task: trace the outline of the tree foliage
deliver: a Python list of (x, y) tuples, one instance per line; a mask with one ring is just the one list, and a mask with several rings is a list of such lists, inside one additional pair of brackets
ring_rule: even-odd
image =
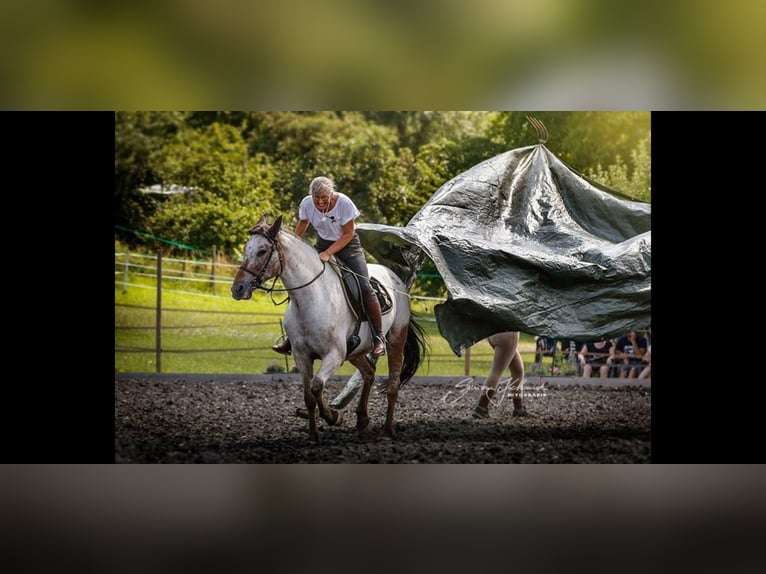
[[(183, 124), (184, 120), (183, 114), (158, 112), (116, 112), (115, 117), (115, 169), (114, 216), (116, 225), (142, 231), (147, 229), (149, 220), (156, 207), (156, 203), (151, 197), (141, 193), (140, 188), (160, 183), (154, 166), (161, 149), (167, 140), (173, 136)], [(134, 244), (139, 239), (135, 235), (118, 230), (117, 235), (129, 244)]]
[(247, 145), (238, 129), (230, 125), (215, 122), (199, 128), (187, 127), (168, 139), (162, 151), (162, 160), (157, 163), (156, 172), (163, 183), (182, 182), (189, 191), (171, 196), (159, 206), (149, 222), (152, 234), (208, 250), (217, 247), (230, 252), (241, 246), (244, 234), (255, 223), (262, 213), (274, 211), (273, 200), (274, 169), (268, 157), (261, 153), (249, 157)]
[[(262, 214), (285, 216), (286, 224), (295, 223), (298, 203), (308, 192), (309, 181), (320, 174), (335, 179), (339, 190), (350, 196), (362, 211), (361, 221), (404, 226), (441, 185), (476, 164), (506, 150), (538, 143), (538, 135), (526, 118), (532, 115), (544, 123), (549, 133), (547, 147), (570, 166), (587, 177), (645, 202), (651, 199), (650, 113), (646, 112), (522, 112), (382, 111), (254, 112), (120, 112), (115, 115), (115, 213), (116, 235), (132, 244), (140, 239), (121, 228), (133, 229), (208, 251), (215, 246), (232, 254), (246, 241), (247, 231)], [(184, 186), (188, 192), (160, 198), (139, 190), (155, 184)]]

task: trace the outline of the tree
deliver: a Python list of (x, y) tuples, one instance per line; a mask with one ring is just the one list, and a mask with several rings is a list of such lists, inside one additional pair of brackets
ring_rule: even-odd
[[(168, 138), (173, 136), (183, 126), (184, 114), (173, 112), (116, 112), (115, 117), (115, 166), (114, 215), (115, 225), (129, 229), (146, 230), (149, 219), (157, 207), (156, 201), (150, 196), (141, 193), (140, 189), (160, 182), (156, 169), (158, 155)], [(140, 241), (139, 236), (118, 228), (115, 233), (122, 240), (132, 245)]]
[(168, 141), (162, 150), (162, 160), (158, 170), (164, 184), (184, 185), (189, 191), (172, 196), (160, 205), (149, 223), (154, 235), (191, 245), (209, 251), (215, 246), (231, 252), (237, 249), (247, 240), (247, 232), (263, 213), (275, 213), (273, 188), (275, 177), (274, 169), (268, 157), (263, 154), (248, 157), (247, 145), (237, 128), (215, 122), (199, 129), (185, 128)]
[[(537, 133), (526, 118), (531, 115), (544, 123), (549, 135), (546, 145), (550, 150), (579, 173), (595, 175), (597, 181), (626, 193), (636, 198), (649, 196), (648, 188), (641, 189), (641, 185), (648, 185), (651, 166), (650, 148), (651, 116), (649, 112), (500, 112), (492, 117), (488, 131), (489, 137), (499, 144), (505, 144), (507, 149), (536, 144), (538, 140)], [(597, 178), (607, 176), (612, 183)], [(618, 183), (629, 187), (625, 188), (616, 187)]]
[[(334, 178), (340, 191), (349, 195), (362, 211), (361, 221), (404, 226), (440, 186), (472, 166), (507, 150), (538, 143), (538, 135), (526, 117), (532, 115), (543, 122), (549, 131), (548, 148), (578, 172), (596, 181), (647, 202), (651, 200), (651, 142), (649, 112), (584, 112), (376, 111), (260, 112), (120, 112), (115, 115), (115, 223), (121, 227), (150, 232), (204, 249), (240, 247), (248, 230), (261, 214), (285, 215), (287, 224), (296, 217), (299, 202), (306, 196), (311, 179), (319, 174)], [(170, 198), (158, 198), (139, 192), (140, 188), (159, 183), (184, 186), (193, 190)], [(125, 238), (136, 241), (136, 236), (125, 233)]]

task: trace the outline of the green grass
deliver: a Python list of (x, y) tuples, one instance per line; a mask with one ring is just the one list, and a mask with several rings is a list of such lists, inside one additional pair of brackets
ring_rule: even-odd
[[(252, 374), (291, 370), (292, 360), (272, 352), (271, 347), (282, 333), (280, 323), (287, 305), (275, 305), (268, 294), (257, 291), (250, 301), (235, 301), (228, 293), (228, 287), (217, 285), (218, 295), (191, 291), (184, 285), (173, 286), (169, 280), (162, 291), (161, 373)], [(154, 281), (132, 278), (124, 293), (122, 283), (115, 282), (115, 372), (157, 372), (155, 330), (157, 297)], [(463, 376), (466, 371), (465, 357), (457, 357), (439, 332), (433, 316), (432, 301), (412, 300), (412, 309), (427, 334), (431, 355), (418, 371), (417, 376)], [(492, 349), (484, 339), (471, 348), (469, 376), (486, 376), (492, 359)], [(534, 341), (531, 335), (521, 334), (522, 359), (529, 367), (534, 357)], [(355, 371), (351, 363), (345, 363), (336, 374), (349, 375)], [(387, 362), (379, 361), (378, 375), (387, 374)], [(145, 349), (141, 352), (131, 352), (127, 349)], [(278, 303), (284, 298), (278, 295), (274, 297)]]

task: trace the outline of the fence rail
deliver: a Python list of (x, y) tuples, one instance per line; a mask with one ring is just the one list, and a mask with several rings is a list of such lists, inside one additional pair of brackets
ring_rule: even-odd
[[(283, 332), (281, 322), (284, 311), (271, 313), (244, 311), (228, 311), (173, 307), (162, 304), (163, 294), (178, 294), (217, 298), (227, 298), (215, 293), (215, 285), (230, 286), (232, 278), (240, 266), (220, 260), (216, 261), (192, 260), (163, 257), (161, 251), (154, 256), (138, 253), (115, 251), (115, 286), (125, 294), (130, 289), (157, 289), (156, 304), (152, 306), (115, 302), (116, 315), (118, 309), (128, 309), (146, 313), (147, 323), (131, 324), (115, 324), (115, 332), (153, 332), (155, 341), (153, 346), (118, 343), (116, 335), (115, 353), (144, 354), (154, 354), (155, 372), (162, 372), (162, 355), (229, 353), (250, 352), (255, 360), (273, 361), (280, 358), (271, 350), (271, 345)], [(218, 346), (177, 349), (163, 343), (163, 335), (176, 332), (244, 328), (263, 327), (271, 333), (268, 344), (249, 346)], [(434, 364), (454, 364), (456, 373), (462, 371), (469, 376), (472, 367), (487, 370), (492, 360), (492, 353), (489, 347), (486, 353), (467, 351), (462, 359), (451, 353), (431, 353), (428, 360)], [(180, 313), (206, 314), (237, 319), (253, 319), (249, 321), (218, 322), (190, 325), (178, 325), (168, 324), (167, 318)], [(409, 296), (415, 300), (442, 302), (443, 298)], [(151, 279), (154, 285), (136, 282), (138, 278)], [(420, 317), (419, 322), (436, 321), (433, 317)], [(151, 316), (155, 318), (153, 324), (148, 324)], [(199, 290), (206, 288), (208, 292)]]
[[(161, 251), (154, 255), (115, 251), (115, 287), (125, 295), (129, 289), (144, 289), (156, 291), (155, 302), (153, 306), (115, 302), (115, 354), (139, 354), (154, 355), (154, 368), (157, 373), (162, 373), (162, 355), (231, 354), (249, 353), (248, 360), (271, 364), (284, 360), (284, 371), (289, 370), (288, 359), (275, 354), (270, 347), (283, 333), (281, 320), (284, 314), (284, 309), (271, 313), (233, 310), (216, 310), (181, 307), (163, 304), (163, 296), (178, 294), (210, 299), (229, 300), (228, 289), (239, 265), (220, 260), (192, 260), (163, 257)], [(492, 349), (487, 345), (478, 345), (466, 350), (462, 358), (451, 353), (430, 352), (429, 362), (438, 365), (452, 365), (450, 371), (456, 373), (486, 375), (493, 358)], [(253, 345), (217, 344), (205, 345), (208, 339), (221, 340), (215, 336), (224, 330), (235, 331), (241, 328), (255, 328), (262, 343)], [(566, 362), (558, 355), (536, 363), (526, 363), (528, 375), (548, 376), (554, 374), (561, 376), (572, 374), (564, 367)], [(200, 345), (196, 347), (174, 348), (164, 340), (186, 332), (193, 332), (200, 336)], [(174, 316), (187, 313), (231, 318), (221, 321), (179, 325), (174, 324)], [(126, 341), (123, 333), (154, 332), (153, 346)], [(117, 318), (119, 309), (134, 311), (139, 315), (133, 324), (121, 323)], [(441, 298), (410, 295), (411, 299), (425, 302), (445, 300)], [(434, 317), (421, 315), (418, 322), (436, 322)], [(226, 285), (226, 296), (216, 293), (216, 286)], [(534, 345), (527, 354), (534, 355)], [(154, 285), (146, 284), (148, 278)]]

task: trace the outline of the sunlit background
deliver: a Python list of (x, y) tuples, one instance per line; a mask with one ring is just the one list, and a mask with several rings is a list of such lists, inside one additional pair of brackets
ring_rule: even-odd
[(3, 109), (481, 109), (760, 109), (766, 99), (766, 34), (762, 33), (766, 4), (760, 0), (698, 0), (623, 2), (608, 0), (436, 0), (426, 1), (376, 0), (276, 1), (200, 0), (148, 2), (24, 0), (0, 3), (0, 92)]
[[(766, 33), (766, 4), (761, 0), (700, 0), (621, 2), (610, 0), (481, 0), (477, 1), (327, 0), (323, 2), (204, 0), (149, 2), (23, 0), (0, 2), (0, 107), (5, 110), (382, 109), (604, 109), (762, 109), (766, 100)], [(318, 572), (404, 570), (467, 572), (518, 567), (589, 567), (614, 558), (614, 567), (648, 571), (652, 565), (733, 572), (757, 571), (765, 511), (762, 467), (451, 468), (435, 467), (425, 469), (322, 467), (240, 469), (113, 467), (5, 467), (0, 470), (3, 569), (7, 571), (184, 572), (209, 571)], [(41, 443), (39, 457), (44, 462), (46, 445)]]

